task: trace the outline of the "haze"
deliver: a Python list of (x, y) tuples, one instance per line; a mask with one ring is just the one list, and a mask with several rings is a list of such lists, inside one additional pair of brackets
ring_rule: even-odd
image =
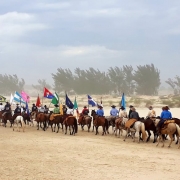
[(102, 70), (106, 70), (111, 66), (133, 65), (133, 66), (153, 63), (161, 72), (161, 77), (162, 81), (179, 74), (180, 60), (180, 1), (154, 0), (149, 1), (141, 0), (136, 1), (132, 0), (125, 1), (119, 0), (57, 0), (59, 1), (47, 0), (40, 1), (33, 0), (29, 1), (19, 0), (5, 0), (0, 2), (0, 52), (1, 74), (16, 74), (20, 77), (25, 79), (26, 84), (36, 84), (37, 80), (44, 78), (48, 80), (48, 82), (53, 83), (50, 73), (55, 73), (59, 67), (73, 69), (77, 67), (84, 68), (93, 67)]

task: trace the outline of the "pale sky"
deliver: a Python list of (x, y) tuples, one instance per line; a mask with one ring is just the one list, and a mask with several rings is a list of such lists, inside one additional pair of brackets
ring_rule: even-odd
[(106, 70), (110, 67), (126, 65), (134, 65), (132, 66), (154, 63), (155, 66), (160, 69), (162, 79), (165, 80), (169, 77), (173, 77), (180, 74), (180, 0), (174, 0), (173, 1), (167, 0), (109, 0), (33, 0), (29, 1), (21, 0), (0, 0), (0, 52), (1, 74), (17, 74), (19, 78), (24, 78), (27, 84), (37, 84), (37, 80), (43, 78), (48, 80), (48, 82), (53, 83), (51, 73), (56, 73), (58, 67), (74, 69), (77, 67), (84, 68), (93, 67), (102, 70)]

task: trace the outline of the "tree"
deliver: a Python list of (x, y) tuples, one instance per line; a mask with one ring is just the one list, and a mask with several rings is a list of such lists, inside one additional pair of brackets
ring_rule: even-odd
[(160, 84), (161, 84), (160, 79), (160, 72), (159, 70), (155, 68), (153, 64), (150, 65), (138, 66), (137, 65), (137, 69), (134, 73), (134, 80), (136, 83), (136, 89), (137, 94), (146, 95), (157, 95)]
[(0, 74), (0, 93), (3, 95), (8, 95), (13, 92), (17, 91), (19, 92), (23, 90), (24, 88), (25, 83), (24, 79), (19, 79), (17, 75), (16, 74), (12, 75), (9, 75), (5, 74), (5, 75)]
[(38, 84), (36, 85), (32, 85), (32, 87), (38, 91), (38, 92), (43, 93), (44, 89), (45, 86), (48, 90), (49, 89), (52, 87), (45, 81), (47, 80), (43, 79), (41, 79), (43, 80), (39, 79), (38, 82)]
[(172, 78), (167, 78), (169, 79), (165, 81), (169, 86), (170, 84), (170, 86), (173, 90), (175, 95), (176, 94), (180, 94), (180, 78), (178, 75), (177, 77), (176, 75), (175, 80), (170, 79)]

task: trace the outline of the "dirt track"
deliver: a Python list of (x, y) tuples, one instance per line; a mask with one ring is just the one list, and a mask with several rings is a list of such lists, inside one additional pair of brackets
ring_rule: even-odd
[(152, 143), (133, 143), (131, 139), (127, 139), (127, 141), (123, 142), (122, 138), (116, 138), (112, 135), (103, 136), (99, 135), (95, 136), (94, 133), (83, 132), (80, 130), (76, 136), (65, 135), (60, 132), (59, 134), (55, 133), (52, 133), (49, 128), (47, 132), (37, 131), (35, 127), (27, 127), (25, 133), (21, 132), (13, 132), (9, 127), (6, 128), (0, 126), (0, 149), (1, 153), (0, 164), (0, 179), (3, 180), (23, 180), (27, 179), (40, 180), (53, 180), (74, 179), (72, 180), (81, 179), (121, 179), (126, 180), (131, 179), (136, 180), (154, 179), (152, 180), (180, 179), (179, 166), (180, 168), (180, 150), (178, 150), (176, 145), (173, 144), (172, 148), (168, 149), (166, 141), (166, 148), (157, 147)]

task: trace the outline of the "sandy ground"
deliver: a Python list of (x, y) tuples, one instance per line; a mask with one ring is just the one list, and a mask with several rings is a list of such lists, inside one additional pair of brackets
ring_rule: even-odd
[[(45, 132), (41, 130), (37, 131), (35, 127), (26, 127), (25, 133), (13, 131), (9, 126), (6, 128), (0, 126), (0, 150), (1, 154), (0, 163), (0, 180), (32, 180), (59, 180), (94, 179), (92, 180), (101, 179), (118, 179), (127, 180), (131, 179), (136, 180), (169, 180), (180, 179), (179, 166), (180, 168), (180, 151), (174, 143), (170, 149), (167, 148), (168, 141), (167, 140), (165, 148), (157, 147), (152, 142), (138, 144), (137, 141), (133, 143), (129, 137), (125, 143), (122, 138), (118, 138), (111, 134), (106, 136), (97, 135), (97, 137), (94, 132), (87, 133), (86, 129), (83, 133), (80, 129), (76, 136), (64, 135), (60, 130), (60, 133), (52, 133), (50, 129)], [(146, 109), (140, 111), (141, 116), (146, 113)], [(172, 109), (173, 112), (179, 114), (177, 109)]]

